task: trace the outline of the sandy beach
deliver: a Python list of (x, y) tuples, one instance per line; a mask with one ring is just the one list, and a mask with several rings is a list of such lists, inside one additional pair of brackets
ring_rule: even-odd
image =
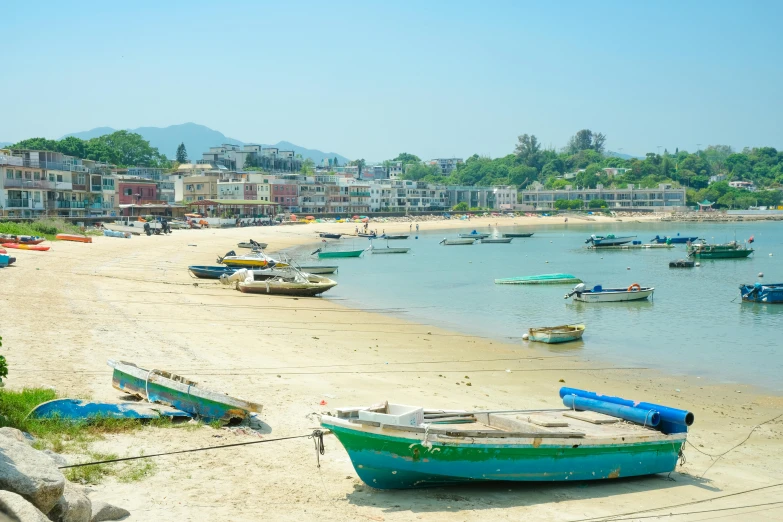
[[(315, 230), (353, 233), (355, 223), (176, 231), (169, 237), (96, 238), (93, 244), (54, 242), (49, 252), (16, 251), (17, 266), (0, 271), (0, 333), (10, 369), (7, 387), (52, 386), (61, 396), (117, 400), (106, 359), (128, 360), (146, 368), (165, 369), (193, 378), (205, 387), (264, 404), (259, 433), (208, 427), (188, 431), (149, 427), (129, 435), (112, 435), (95, 445), (98, 450), (129, 456), (307, 434), (318, 427), (317, 415), (342, 406), (356, 406), (385, 400), (443, 408), (498, 409), (562, 407), (557, 390), (565, 385), (686, 408), (697, 415), (685, 452), (686, 462), (670, 475), (580, 484), (493, 484), (407, 491), (378, 491), (365, 486), (358, 478), (345, 451), (334, 437), (325, 437), (326, 450), (317, 468), (313, 442), (307, 438), (157, 458), (155, 474), (138, 482), (120, 483), (111, 478), (93, 488), (106, 500), (129, 509), (132, 520), (176, 521), (227, 520), (549, 520), (576, 521), (694, 502), (783, 483), (783, 417), (755, 429), (744, 443), (717, 461), (701, 452), (718, 455), (743, 442), (755, 426), (783, 413), (783, 397), (769, 395), (746, 385), (711, 383), (697, 377), (669, 376), (647, 368), (622, 369), (590, 355), (589, 347), (580, 354), (509, 344), (460, 334), (390, 316), (382, 309), (353, 310), (330, 298), (301, 299), (242, 294), (215, 281), (192, 279), (185, 267), (214, 264), (216, 258), (250, 237), (268, 243), (270, 253), (318, 241)], [(731, 508), (727, 511), (680, 516), (677, 520), (750, 517), (754, 520), (781, 520), (783, 505), (737, 508), (779, 501), (783, 487), (774, 487), (690, 506), (619, 518), (630, 521), (642, 516)], [(468, 225), (477, 228), (564, 223), (561, 217), (543, 218), (477, 218)], [(466, 228), (465, 221), (422, 222), (424, 230)], [(409, 223), (370, 223), (370, 228), (389, 232), (408, 231)], [(591, 221), (570, 219), (568, 225), (591, 225)], [(618, 220), (596, 216), (595, 222)], [(654, 218), (623, 218), (624, 222)]]

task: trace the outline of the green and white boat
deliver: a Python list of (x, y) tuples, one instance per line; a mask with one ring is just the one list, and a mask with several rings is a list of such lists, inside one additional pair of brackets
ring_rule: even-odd
[(495, 284), (577, 284), (583, 281), (571, 274), (556, 273), (558, 274), (548, 274), (506, 278), (496, 279), (494, 280)]
[(319, 259), (332, 258), (353, 258), (360, 257), (365, 251), (365, 249), (353, 250), (324, 251), (320, 248), (315, 251), (311, 254), (317, 255)]
[(687, 246), (688, 256), (698, 259), (728, 259), (747, 258), (754, 250), (735, 241), (725, 244), (709, 244), (703, 243), (691, 244)]

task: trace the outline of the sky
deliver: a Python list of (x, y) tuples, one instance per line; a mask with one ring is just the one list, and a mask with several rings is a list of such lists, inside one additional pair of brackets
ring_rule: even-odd
[(606, 134), (608, 149), (634, 155), (666, 149), (694, 150), (712, 144), (783, 147), (783, 34), (779, 27), (783, 9), (781, 1), (560, 1), (312, 1), (269, 2), (236, 0), (230, 3), (198, 1), (71, 2), (3, 0), (3, 42), (0, 46), (0, 141), (13, 142), (36, 135), (52, 138), (97, 127), (130, 128), (196, 122), (246, 142), (274, 143), (281, 140), (354, 158), (383, 161), (405, 151), (426, 158), (483, 155), (497, 157), (512, 152), (519, 134), (535, 134), (544, 145), (560, 149), (576, 131), (585, 128)]

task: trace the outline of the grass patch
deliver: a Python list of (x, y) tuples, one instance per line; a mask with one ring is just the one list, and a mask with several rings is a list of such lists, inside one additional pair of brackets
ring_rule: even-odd
[(80, 228), (61, 219), (53, 218), (45, 218), (29, 222), (0, 222), (0, 233), (15, 235), (23, 235), (42, 236), (50, 240), (54, 239), (58, 233), (68, 233), (77, 234), (81, 233)]
[[(64, 474), (69, 481), (84, 484), (97, 484), (106, 476), (113, 474), (113, 464), (97, 464), (86, 466), (66, 469)], [(116, 454), (107, 453), (89, 452), (87, 462), (109, 460), (119, 458)]]

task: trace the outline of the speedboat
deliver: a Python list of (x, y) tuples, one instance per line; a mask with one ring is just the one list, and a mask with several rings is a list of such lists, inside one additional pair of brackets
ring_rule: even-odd
[(646, 299), (654, 294), (654, 287), (642, 287), (638, 283), (634, 283), (626, 288), (604, 288), (600, 285), (593, 286), (593, 289), (588, 290), (584, 284), (580, 283), (574, 287), (573, 291), (566, 295), (565, 300), (573, 296), (574, 301), (594, 303), (599, 302), (621, 302), (641, 300)]
[(619, 246), (633, 241), (636, 236), (626, 236), (618, 237), (613, 234), (610, 234), (606, 236), (598, 236), (593, 234), (584, 242), (588, 244), (592, 243), (593, 247), (612, 246)]

